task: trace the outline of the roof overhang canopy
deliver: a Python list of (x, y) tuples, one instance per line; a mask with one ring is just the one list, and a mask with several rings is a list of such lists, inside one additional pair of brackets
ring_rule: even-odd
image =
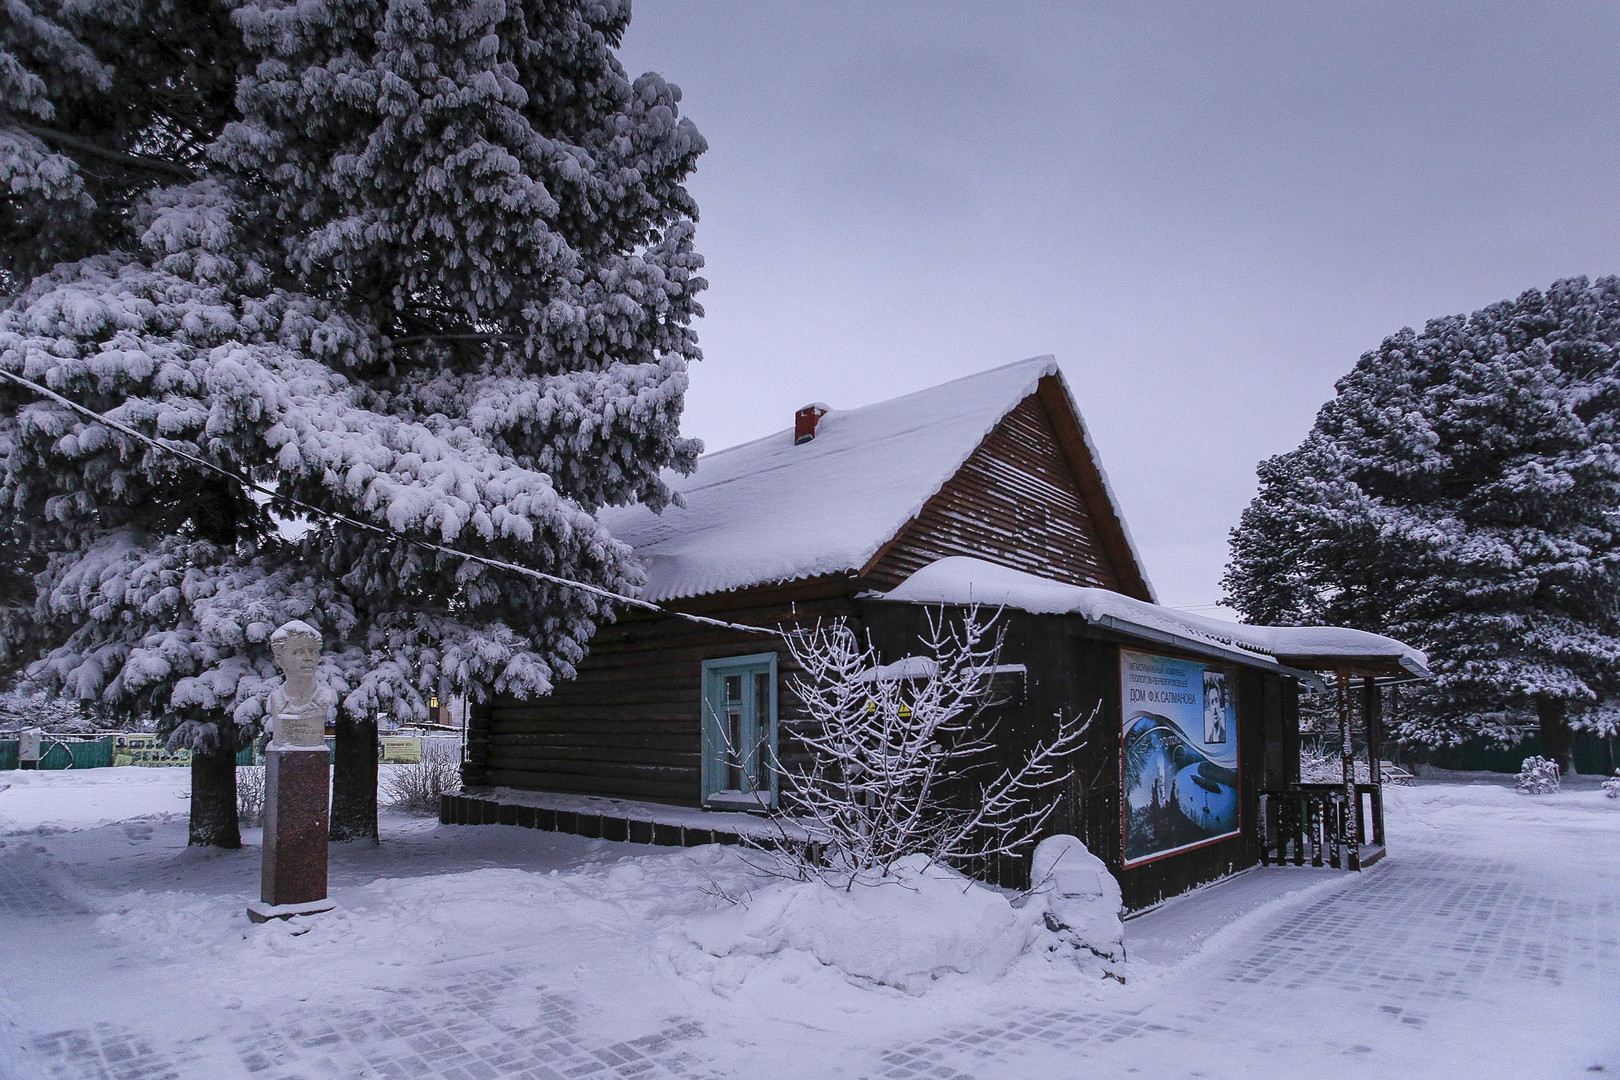
[(1005, 608), (1037, 614), (1078, 615), (1089, 624), (1130, 637), (1246, 665), (1280, 669), (1315, 682), (1306, 672), (1332, 670), (1370, 677), (1429, 678), (1426, 655), (1394, 639), (1363, 631), (1329, 627), (1279, 627), (1248, 625), (1203, 617), (1134, 599), (1108, 590), (1070, 585), (960, 555), (942, 559), (923, 567), (889, 593), (871, 595), (873, 599), (918, 604)]

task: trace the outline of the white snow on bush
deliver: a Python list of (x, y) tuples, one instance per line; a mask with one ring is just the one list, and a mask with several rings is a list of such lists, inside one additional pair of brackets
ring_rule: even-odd
[(792, 952), (804, 953), (852, 980), (921, 993), (942, 976), (961, 975), (986, 980), (1001, 976), (1025, 952), (1041, 930), (1039, 909), (1015, 910), (1004, 894), (917, 855), (897, 863), (891, 879), (856, 882), (850, 889), (835, 888), (819, 881), (784, 882), (762, 890), (732, 910), (723, 910), (688, 924), (687, 933), (694, 944), (713, 957), (779, 957)]
[(1516, 778), (1515, 787), (1518, 792), (1525, 794), (1549, 794), (1558, 792), (1561, 786), (1560, 771), (1558, 765), (1550, 759), (1539, 756), (1532, 756), (1523, 759), (1520, 771)]

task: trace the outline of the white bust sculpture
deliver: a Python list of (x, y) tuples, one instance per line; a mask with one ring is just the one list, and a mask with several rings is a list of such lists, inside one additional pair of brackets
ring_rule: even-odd
[(322, 642), (320, 632), (303, 621), (293, 620), (277, 629), (270, 638), (272, 654), (283, 675), (283, 684), (270, 692), (267, 702), (267, 714), (272, 734), (270, 748), (325, 748), (325, 726), (332, 710), (330, 696), (315, 680)]

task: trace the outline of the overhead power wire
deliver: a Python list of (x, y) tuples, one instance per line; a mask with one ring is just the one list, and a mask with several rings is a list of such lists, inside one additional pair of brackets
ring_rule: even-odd
[(579, 590), (612, 602), (702, 625), (778, 637), (786, 636), (782, 630), (712, 618), (665, 607), (656, 603), (591, 584), (570, 579), (503, 560), (491, 558), (410, 536), (389, 528), (310, 504), (259, 484), (234, 471), (95, 411), (48, 388), (0, 368), (0, 376), (91, 420), (157, 449), (224, 477), (246, 489), (314, 516), (373, 533), (420, 549), (514, 573), (561, 587)]

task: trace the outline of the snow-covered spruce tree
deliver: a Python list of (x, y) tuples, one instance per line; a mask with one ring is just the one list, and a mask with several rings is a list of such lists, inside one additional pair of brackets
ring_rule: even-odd
[[(822, 879), (843, 888), (889, 880), (899, 863), (918, 858), (960, 866), (1018, 852), (1036, 838), (1057, 804), (1048, 791), (1068, 779), (1068, 756), (1082, 745), (1090, 719), (1057, 717), (1051, 740), (1035, 742), (1011, 764), (1002, 761), (996, 725), (985, 718), (1001, 641), (993, 622), (971, 609), (958, 620), (930, 611), (918, 654), (884, 666), (875, 648), (842, 621), (801, 628), (787, 635), (787, 647), (801, 670), (788, 688), (803, 703), (809, 721), (799, 734), (806, 763), (795, 767), (773, 764), (784, 783), (783, 809), (773, 817), (780, 833), (774, 850), (790, 874)], [(799, 830), (807, 826), (820, 856), (802, 846)]]
[[(302, 289), (331, 302), (367, 329), (379, 347), (348, 354), (346, 368), (375, 395), (370, 407), (411, 419), (462, 418), (470, 435), (521, 467), (544, 473), (565, 500), (586, 509), (636, 499), (660, 508), (669, 498), (659, 474), (665, 467), (689, 468), (698, 447), (678, 434), (687, 362), (698, 355), (690, 325), (702, 285), (691, 237), (696, 208), (681, 184), (705, 145), (690, 122), (678, 118), (678, 91), (653, 74), (630, 83), (610, 52), (629, 20), (629, 4), (613, 2), (511, 3), (336, 0), (322, 5), (246, 5), (237, 19), (259, 64), (239, 90), (243, 119), (227, 128), (215, 157), (254, 181), (259, 215), (279, 228), (286, 262)], [(334, 836), (376, 833), (375, 733), (370, 714), (346, 708), (340, 717), (332, 820)], [(361, 619), (390, 621), (396, 597), (366, 589)], [(346, 559), (388, 558), (392, 545), (350, 535)], [(562, 562), (547, 567), (603, 580), (596, 568)], [(581, 626), (563, 633), (576, 650)]]
[[(232, 113), (236, 78), (242, 69), (240, 43), (224, 5), (205, 0), (90, 0), (69, 4), (41, 0), (5, 0), (0, 34), (0, 307), (15, 310), (26, 287), (53, 268), (137, 248), (140, 224), (132, 209), (163, 186), (194, 180), (205, 149)], [(40, 574), (49, 573), (53, 544), (37, 527), (42, 523), (0, 487), (7, 511), (0, 515), (0, 671), (10, 675), (53, 645), (62, 629), (38, 610)], [(24, 399), (8, 386), (0, 389), (0, 485), (16, 473), (12, 462), (23, 438), (17, 412)], [(204, 749), (194, 770), (193, 793), (205, 793), (231, 779)], [(219, 842), (235, 843), (235, 827), (218, 821)], [(141, 711), (112, 696), (103, 702), (127, 713)], [(199, 500), (199, 522), (212, 502), (206, 489)], [(13, 354), (0, 363), (14, 371), (21, 360)], [(63, 689), (47, 675), (40, 683), (51, 691)], [(175, 518), (178, 500), (171, 500), (164, 511)]]
[[(604, 3), (391, 3), (238, 9), (249, 65), (235, 98), (241, 113), (211, 143), (198, 181), (141, 191), (97, 255), (36, 274), (0, 314), (0, 366), (300, 501), (373, 523), (391, 536), (262, 504), (225, 479), (13, 387), (0, 387), (0, 495), (17, 522), (15, 549), (45, 565), (31, 580), (32, 603), (11, 608), (4, 632), (35, 683), (165, 720), (216, 769), (194, 776), (193, 841), (236, 843), (234, 776), (226, 754), (259, 723), (273, 672), (266, 639), (283, 620), (302, 617), (326, 635), (322, 677), (341, 706), (335, 833), (375, 836), (374, 717), (425, 717), (428, 695), (542, 694), (571, 671), (606, 605), (588, 594), (410, 545), (417, 538), (617, 589), (637, 580), (629, 552), (598, 527), (592, 511), (611, 502), (667, 503), (660, 469), (690, 467), (698, 445), (677, 435), (702, 262), (691, 249), (692, 204), (681, 186), (704, 142), (676, 110), (677, 92), (654, 75), (630, 83), (612, 55), (629, 12)], [(47, 97), (60, 73), (34, 65)]]
[(30, 277), (56, 264), (129, 244), (128, 211), (135, 199), (155, 185), (192, 179), (206, 148), (234, 111), (233, 99), (242, 59), (227, 4), (206, 0), (2, 0), (0, 22), (0, 192), (0, 294), (13, 295)]
[(37, 691), (13, 690), (0, 692), (0, 731), (11, 732), (28, 727), (38, 727), (54, 733), (90, 731), (99, 729), (96, 715), (76, 702), (59, 697), (50, 697)]
[(1232, 557), (1225, 580), (1227, 600), (1252, 622), (1341, 624), (1392, 634), (1426, 649), (1437, 678), (1421, 687), (1396, 732), (1403, 740), (1445, 745), (1479, 734), (1508, 738), (1507, 724), (1481, 725), (1481, 716), (1537, 715), (1546, 754), (1569, 770), (1571, 726), (1608, 727), (1620, 674), (1620, 280), (1575, 278), (1465, 316), (1444, 318), (1388, 338), (1343, 378), (1301, 447), (1261, 464), (1259, 492), (1232, 533)]

